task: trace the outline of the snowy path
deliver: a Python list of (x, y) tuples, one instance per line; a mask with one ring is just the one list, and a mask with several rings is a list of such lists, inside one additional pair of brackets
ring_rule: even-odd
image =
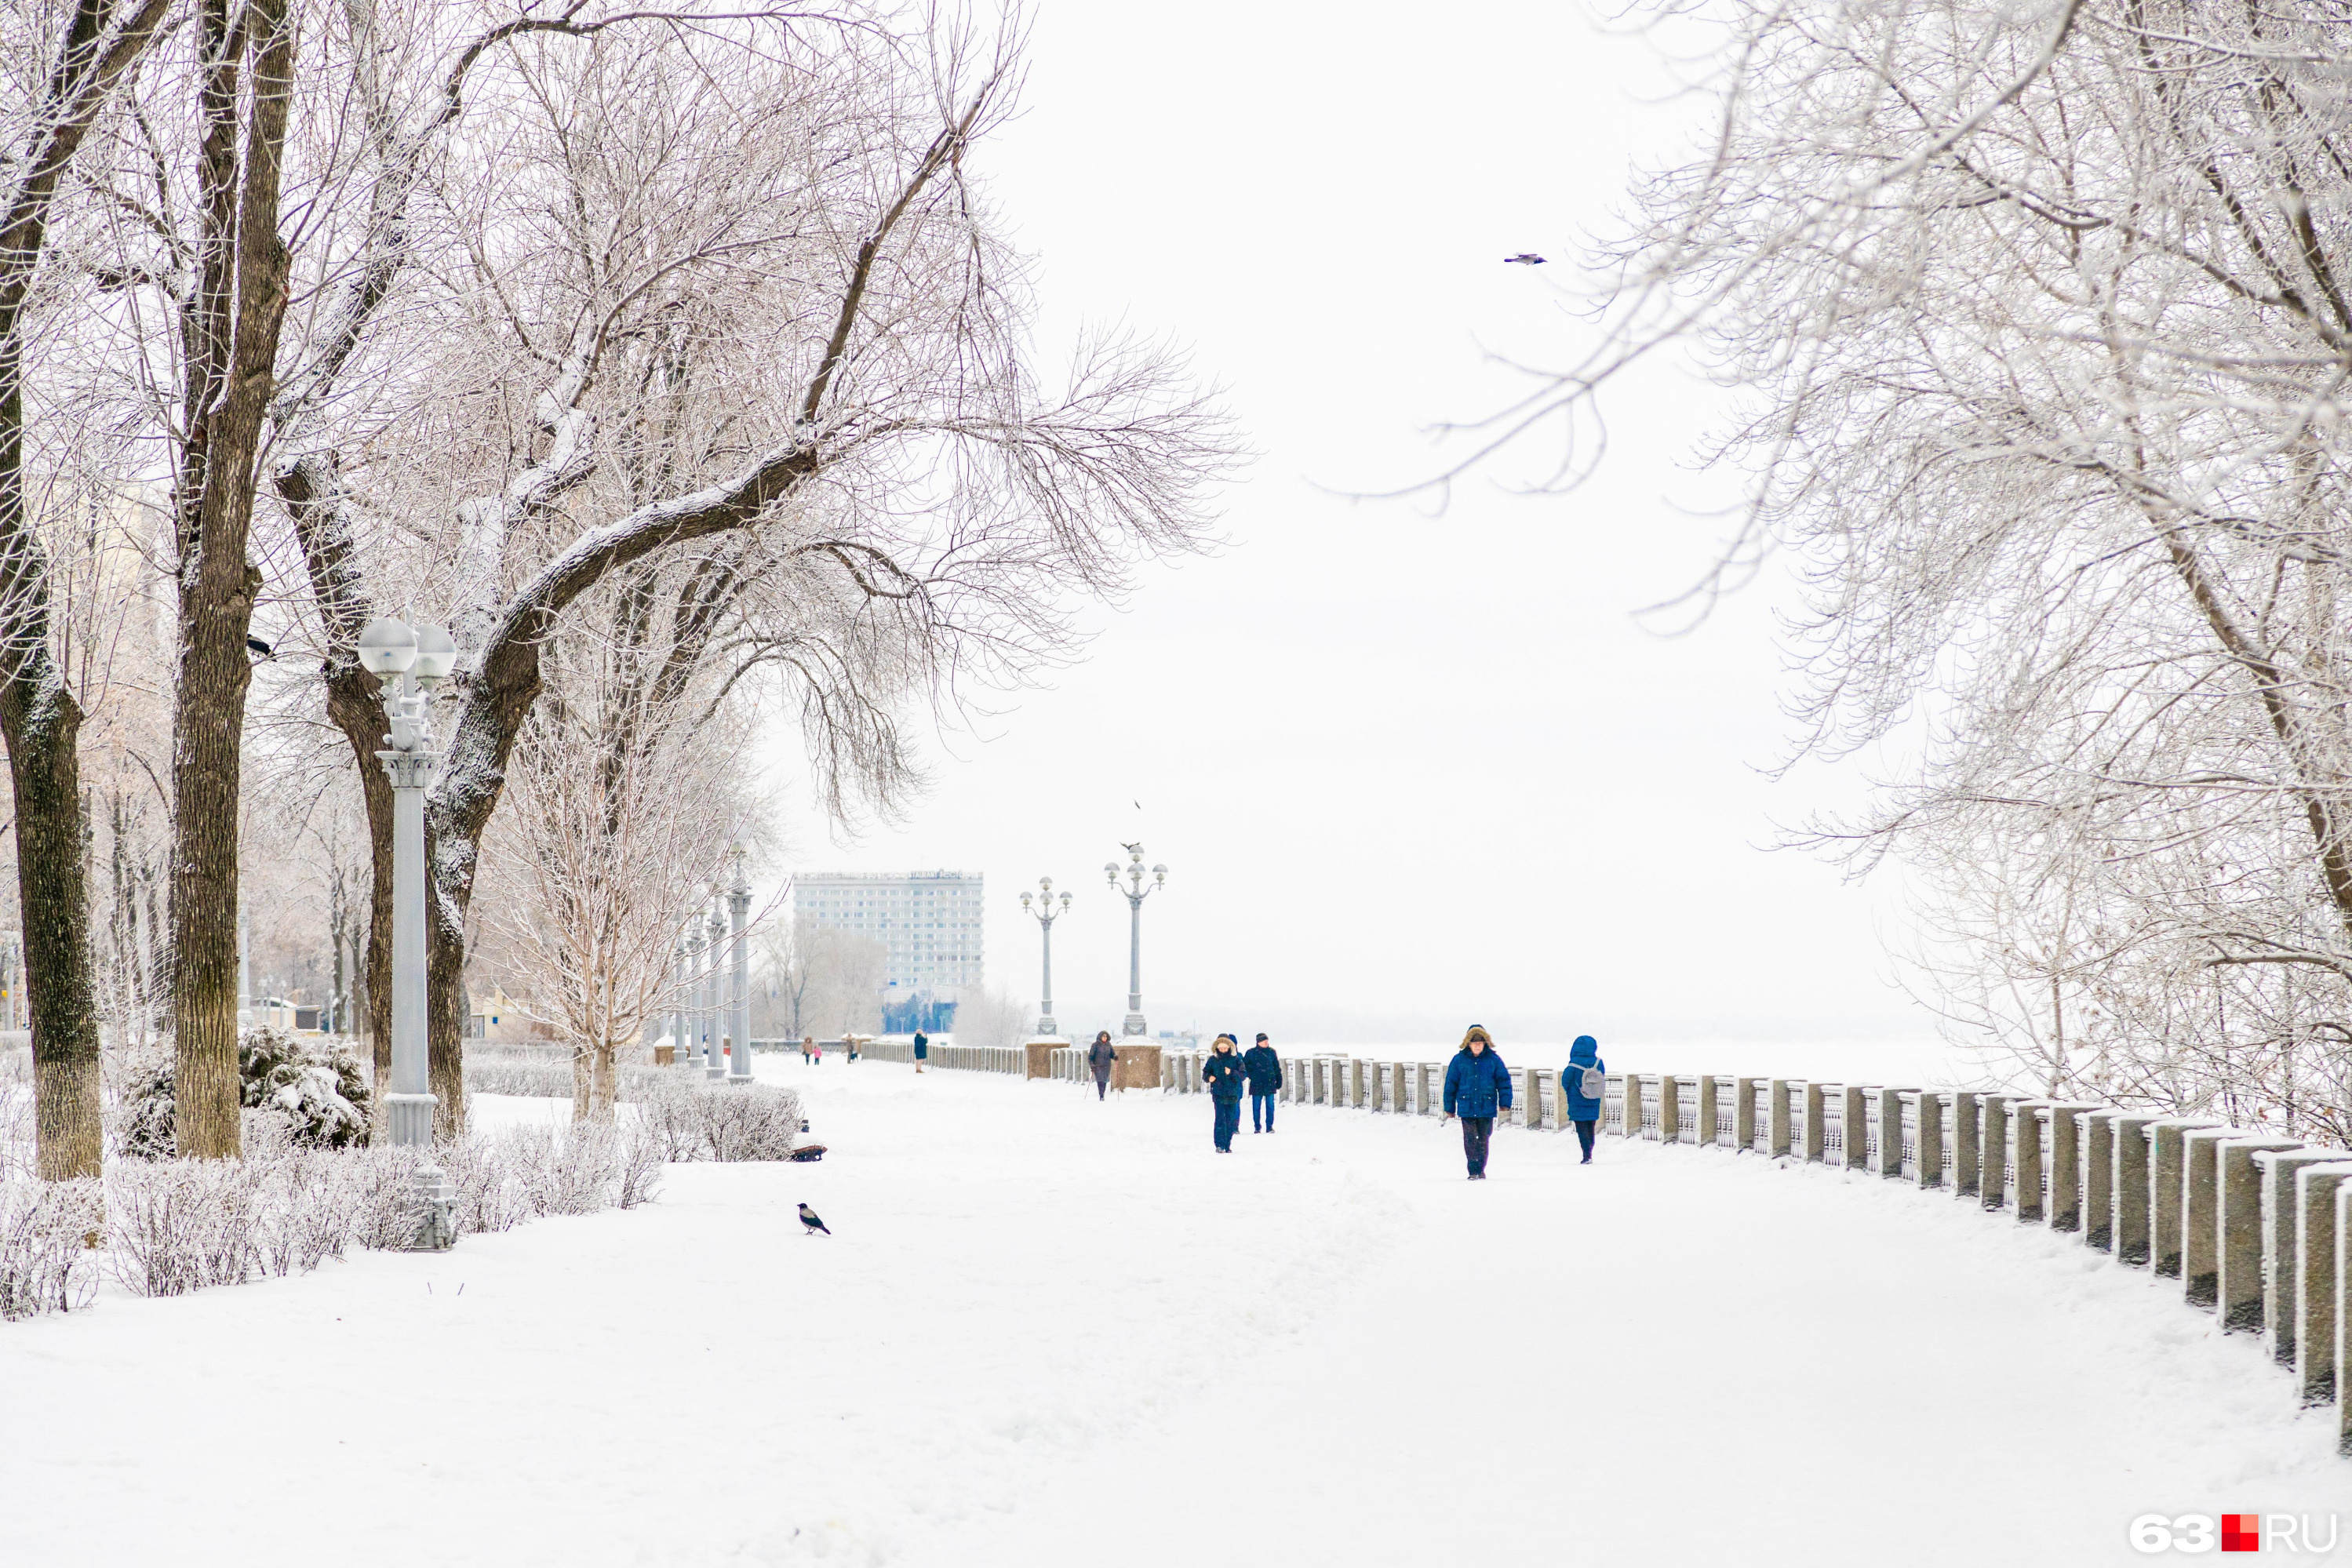
[[(1283, 1132), (1211, 1155), (1206, 1101), (1138, 1094), (1099, 1107), (1068, 1085), (865, 1064), (761, 1063), (807, 1088), (816, 1134), (836, 1152), (819, 1166), (676, 1166), (656, 1207), (468, 1238), (446, 1258), (362, 1255), (310, 1276), (152, 1302), (109, 1294), (94, 1312), (0, 1329), (0, 1564), (749, 1564), (820, 1563), (914, 1568), (1432, 1563), (2093, 1563), (2134, 1562), (2124, 1527), (2143, 1511), (2352, 1512), (2352, 1466), (2330, 1458), (2324, 1421), (2290, 1411), (2284, 1379), (2145, 1277), (2091, 1262), (2073, 1245), (1894, 1186), (1708, 1154), (1609, 1144), (1590, 1170), (1553, 1134), (1499, 1134), (1495, 1180), (1464, 1183), (1451, 1128), (1309, 1107), (1285, 1107)], [(800, 1238), (791, 1205), (805, 1197), (836, 1239)]]

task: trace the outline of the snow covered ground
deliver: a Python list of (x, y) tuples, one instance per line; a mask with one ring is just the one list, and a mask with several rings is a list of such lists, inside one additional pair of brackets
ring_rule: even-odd
[[(1206, 1100), (1136, 1093), (1101, 1105), (1069, 1084), (783, 1058), (760, 1067), (807, 1092), (823, 1165), (673, 1167), (655, 1206), (470, 1238), (442, 1258), (363, 1254), (310, 1275), (150, 1302), (108, 1292), (92, 1312), (0, 1327), (0, 1563), (887, 1564), (898, 1568), (1424, 1563), (2072, 1564), (2136, 1562), (2125, 1527), (2143, 1511), (2352, 1513), (2352, 1469), (2249, 1341), (2221, 1336), (2170, 1290), (2049, 1236), (1889, 1185), (1697, 1151), (1612, 1144), (1579, 1169), (1572, 1137), (1503, 1131), (1491, 1182), (1463, 1181), (1455, 1134), (1431, 1122), (1285, 1106), (1281, 1132), (1213, 1155)], [(792, 1207), (804, 1198), (837, 1234), (804, 1240)]]

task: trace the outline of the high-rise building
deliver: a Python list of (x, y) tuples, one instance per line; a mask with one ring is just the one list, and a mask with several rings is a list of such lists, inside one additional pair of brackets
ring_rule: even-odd
[(810, 873), (794, 878), (794, 914), (816, 925), (879, 941), (887, 954), (883, 1005), (886, 1030), (948, 1030), (965, 987), (978, 988), (982, 980), (983, 876), (980, 873), (939, 871), (904, 873)]

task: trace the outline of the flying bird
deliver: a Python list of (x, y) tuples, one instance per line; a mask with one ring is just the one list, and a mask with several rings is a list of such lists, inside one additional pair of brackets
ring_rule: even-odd
[(1504, 258), (1506, 264), (1541, 265), (1545, 264), (1547, 258), (1539, 255), (1529, 252), (1523, 252)]
[(1131, 854), (1138, 855), (1141, 854), (1141, 847), (1139, 843), (1126, 843), (1121, 846), (1129, 851)]
[(799, 1217), (804, 1228), (804, 1235), (813, 1235), (819, 1232), (831, 1236), (830, 1232), (822, 1220), (803, 1201), (797, 1205)]

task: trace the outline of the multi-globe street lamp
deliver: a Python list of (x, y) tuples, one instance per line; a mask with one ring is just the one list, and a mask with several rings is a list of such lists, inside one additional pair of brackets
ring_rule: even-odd
[(1115, 862), (1105, 864), (1109, 884), (1129, 901), (1131, 915), (1130, 946), (1130, 981), (1128, 1013), (1122, 1026), (1122, 1035), (1134, 1038), (1147, 1034), (1147, 1024), (1141, 1011), (1139, 968), (1140, 911), (1145, 897), (1164, 887), (1167, 869), (1163, 863), (1151, 867), (1152, 883), (1146, 885), (1141, 843), (1125, 844), (1131, 860), (1125, 871), (1129, 884), (1121, 886), (1121, 869)]
[[(430, 1090), (427, 1046), (426, 927), (423, 797), (442, 758), (432, 747), (427, 695), (454, 667), (457, 650), (446, 631), (380, 618), (364, 627), (356, 648), (362, 666), (390, 686), (388, 748), (376, 754), (390, 777), (394, 797), (392, 1070), (386, 1117), (392, 1145), (431, 1149), (436, 1099)], [(454, 1210), (447, 1182), (428, 1154), (415, 1174), (418, 1229), (410, 1244), (415, 1249), (445, 1249), (454, 1242)]]
[(1060, 909), (1055, 908), (1050, 876), (1041, 876), (1037, 904), (1033, 907), (1033, 895), (1024, 890), (1020, 896), (1023, 907), (1040, 922), (1043, 937), (1043, 971), (1041, 989), (1041, 1010), (1037, 1031), (1044, 1037), (1055, 1037), (1059, 1031), (1053, 1015), (1050, 943), (1052, 924), (1070, 907), (1071, 896), (1066, 891), (1060, 894)]

